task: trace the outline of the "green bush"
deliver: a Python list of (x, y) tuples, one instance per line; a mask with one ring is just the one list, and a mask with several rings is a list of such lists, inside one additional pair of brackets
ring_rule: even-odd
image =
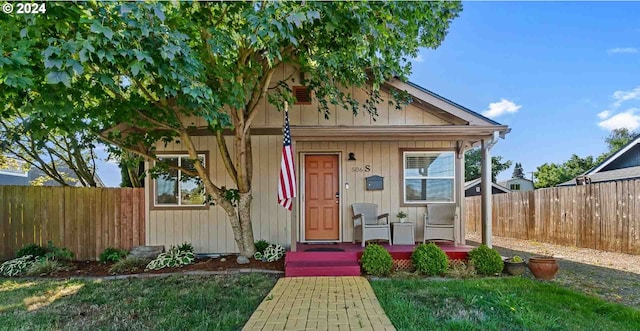
[(16, 257), (20, 258), (21, 257), (25, 256), (30, 255), (35, 258), (36, 257), (43, 257), (47, 253), (46, 249), (37, 244), (33, 243), (23, 247), (16, 252)]
[(370, 244), (366, 246), (361, 259), (362, 267), (366, 273), (372, 275), (377, 276), (381, 276), (388, 275), (392, 270), (393, 265), (393, 261), (391, 256), (389, 252), (381, 246), (376, 244)]
[(190, 252), (194, 253), (194, 248), (192, 244), (187, 242), (183, 242), (182, 244), (178, 246), (178, 250), (184, 252)]
[(146, 269), (157, 270), (169, 267), (171, 268), (175, 267), (179, 267), (193, 263), (195, 260), (195, 254), (190, 251), (182, 251), (177, 247), (171, 246), (167, 252), (159, 254), (157, 258), (151, 261), (146, 267)]
[(0, 265), (0, 276), (4, 276), (11, 277), (19, 276), (25, 273), (34, 262), (34, 257), (30, 255), (26, 255), (12, 260), (6, 261)]
[(260, 240), (255, 242), (256, 253), (264, 254), (265, 249), (269, 246), (269, 243), (265, 240)]
[(473, 249), (469, 253), (469, 260), (472, 261), (477, 273), (485, 275), (493, 275), (499, 273), (503, 270), (504, 264), (502, 258), (498, 252), (494, 249), (490, 248), (484, 244), (483, 244), (478, 247)]
[(47, 252), (44, 256), (49, 260), (60, 260), (71, 261), (74, 257), (74, 253), (69, 250), (69, 249), (65, 247), (61, 248), (54, 245), (52, 241), (48, 241), (47, 246)]
[(100, 254), (99, 259), (102, 262), (115, 262), (119, 261), (123, 259), (127, 256), (128, 252), (128, 250), (115, 248), (112, 247), (108, 247)]
[(445, 253), (435, 243), (430, 243), (426, 244), (421, 244), (416, 247), (411, 257), (413, 264), (418, 272), (431, 276), (444, 274), (448, 268), (448, 259)]
[(51, 274), (58, 271), (65, 270), (65, 266), (59, 261), (45, 258), (39, 258), (29, 267), (27, 271), (27, 275), (34, 276), (42, 276)]
[(112, 265), (109, 272), (113, 274), (119, 274), (129, 272), (134, 272), (143, 270), (147, 266), (150, 261), (148, 259), (134, 258), (129, 258), (121, 259)]

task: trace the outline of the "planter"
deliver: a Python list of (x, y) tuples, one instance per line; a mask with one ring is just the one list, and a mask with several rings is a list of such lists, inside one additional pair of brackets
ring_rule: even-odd
[(555, 258), (547, 256), (534, 256), (529, 259), (528, 266), (529, 270), (531, 271), (535, 278), (546, 280), (554, 279), (559, 268), (559, 267)]
[(526, 268), (526, 264), (523, 260), (523, 262), (512, 262), (508, 260), (504, 262), (504, 269), (503, 271), (508, 274), (514, 276), (519, 276), (523, 274), (525, 272)]

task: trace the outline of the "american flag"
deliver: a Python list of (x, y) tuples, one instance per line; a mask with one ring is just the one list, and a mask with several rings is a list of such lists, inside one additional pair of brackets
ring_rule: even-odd
[(287, 108), (287, 104), (285, 102), (285, 118), (284, 135), (279, 183), (278, 188), (278, 203), (290, 211), (292, 208), (293, 199), (296, 195), (296, 178), (294, 164), (293, 153)]

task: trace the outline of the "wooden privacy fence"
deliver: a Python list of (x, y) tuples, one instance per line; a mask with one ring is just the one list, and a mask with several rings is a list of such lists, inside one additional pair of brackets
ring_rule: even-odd
[[(591, 248), (601, 250), (634, 254), (640, 254), (640, 180), (629, 180), (568, 187), (547, 188), (528, 192), (518, 192), (492, 195), (492, 219), (493, 235), (498, 236), (533, 240), (563, 245)], [(481, 223), (480, 196), (465, 198), (465, 206), (466, 232), (481, 232)]]
[(45, 246), (50, 239), (57, 247), (67, 247), (73, 252), (78, 260), (95, 260), (106, 247), (115, 247), (129, 249), (137, 245), (144, 245), (145, 239), (144, 188), (92, 188), (13, 186), (0, 186), (0, 260), (13, 258), (16, 250), (27, 244), (34, 243)]

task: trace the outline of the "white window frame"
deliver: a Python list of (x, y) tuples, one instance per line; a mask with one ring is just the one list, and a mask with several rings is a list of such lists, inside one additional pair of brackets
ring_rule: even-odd
[[(181, 192), (180, 188), (181, 184), (180, 178), (182, 174), (182, 170), (177, 169), (178, 173), (177, 179), (178, 183), (178, 204), (157, 204), (157, 178), (152, 178), (153, 184), (153, 206), (163, 208), (201, 208), (206, 205), (206, 201), (203, 205), (183, 205), (182, 203)], [(178, 168), (181, 164), (181, 159), (185, 157), (191, 157), (187, 154), (161, 154), (156, 156), (159, 158), (178, 158)], [(202, 163), (206, 168), (206, 155), (198, 152), (198, 158), (202, 157)]]
[[(408, 205), (422, 205), (432, 203), (456, 203), (456, 193), (455, 166), (455, 151), (432, 151), (426, 150), (423, 151), (415, 150), (412, 151), (403, 151), (402, 160), (403, 158), (402, 177), (402, 198), (403, 204)], [(453, 176), (405, 176), (406, 168), (406, 157), (411, 154), (434, 154), (432, 155), (450, 154), (452, 157), (453, 172)], [(412, 179), (451, 179), (453, 182), (452, 201), (434, 201), (430, 200), (412, 201), (407, 201), (406, 194), (406, 181)]]

